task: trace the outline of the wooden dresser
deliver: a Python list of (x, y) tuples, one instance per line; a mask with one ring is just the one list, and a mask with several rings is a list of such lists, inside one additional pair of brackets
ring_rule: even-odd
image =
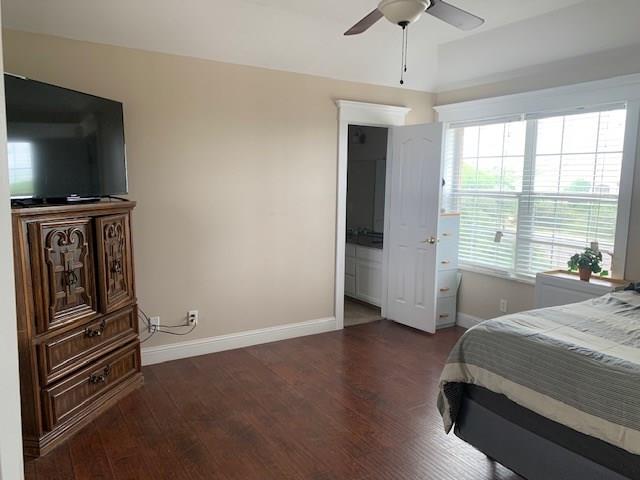
[(136, 203), (121, 201), (104, 201), (88, 204), (16, 208), (12, 210), (16, 284), (18, 333), (24, 446), (25, 456), (41, 456), (69, 437), (119, 399), (142, 383), (131, 235), (131, 212)]

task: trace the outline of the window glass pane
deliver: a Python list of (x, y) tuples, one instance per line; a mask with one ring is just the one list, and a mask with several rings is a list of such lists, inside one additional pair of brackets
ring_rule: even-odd
[(482, 157), (501, 156), (503, 155), (503, 151), (505, 127), (504, 124), (496, 124), (492, 125), (480, 126), (478, 156)]
[(560, 168), (559, 191), (565, 193), (591, 193), (593, 188), (595, 169), (595, 154), (587, 155), (562, 155), (560, 163)]
[(524, 155), (525, 145), (526, 122), (511, 122), (506, 124), (504, 138), (504, 156), (516, 156), (520, 157)]
[(622, 152), (623, 148), (624, 140), (626, 116), (626, 110), (615, 110), (601, 113), (598, 146), (598, 152)]
[(501, 174), (502, 158), (498, 157), (480, 157), (478, 160), (477, 175), (477, 188), (481, 190), (495, 191), (499, 191), (501, 186)]
[(523, 173), (524, 157), (505, 157), (503, 160), (501, 176), (501, 190), (505, 192), (514, 192), (522, 190)]
[(618, 195), (619, 191), (621, 176), (620, 174), (622, 166), (622, 152), (615, 153), (599, 154), (596, 158), (596, 167), (594, 179), (594, 193), (605, 195)]
[(473, 190), (477, 189), (477, 158), (473, 158), (471, 159), (464, 159), (462, 165), (459, 182), (459, 188), (465, 190)]
[(554, 117), (550, 118), (545, 118), (538, 121), (537, 144), (536, 151), (538, 155), (549, 154), (559, 154), (562, 150), (562, 144), (564, 120), (563, 117)]
[(562, 153), (590, 153), (595, 152), (598, 139), (599, 113), (587, 113), (578, 115), (570, 115), (565, 117), (563, 137)]
[(461, 154), (462, 158), (476, 158), (478, 155), (479, 127), (467, 127), (469, 128), (460, 129), (460, 133), (463, 139), (462, 146), (462, 150)]
[(535, 164), (533, 188), (535, 192), (556, 193), (559, 191), (560, 170), (560, 155), (540, 155), (536, 157)]

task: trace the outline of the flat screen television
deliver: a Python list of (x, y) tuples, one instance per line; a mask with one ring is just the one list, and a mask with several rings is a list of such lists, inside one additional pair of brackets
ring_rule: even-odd
[(103, 197), (127, 193), (127, 178), (122, 103), (16, 76), (4, 74), (8, 139), (8, 158), (11, 199), (77, 199)]

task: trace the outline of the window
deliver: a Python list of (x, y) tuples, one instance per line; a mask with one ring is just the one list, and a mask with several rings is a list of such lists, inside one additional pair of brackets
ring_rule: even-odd
[(623, 105), (595, 111), (549, 116), (520, 116), (492, 123), (452, 125), (447, 130), (445, 154), (445, 185), (443, 199), (444, 207), (461, 212), (460, 260), (463, 265), (476, 266), (518, 276), (534, 276), (537, 272), (558, 268), (566, 268), (566, 262), (572, 254), (596, 241), (604, 254), (604, 268), (610, 271), (614, 247), (623, 152), (626, 112)]

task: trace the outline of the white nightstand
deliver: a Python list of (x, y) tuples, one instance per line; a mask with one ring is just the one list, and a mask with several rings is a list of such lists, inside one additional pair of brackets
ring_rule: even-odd
[(537, 274), (535, 292), (536, 308), (543, 308), (579, 302), (604, 295), (613, 291), (621, 289), (631, 282), (623, 280), (604, 278), (593, 276), (589, 282), (580, 281), (578, 274), (560, 270), (547, 272)]

